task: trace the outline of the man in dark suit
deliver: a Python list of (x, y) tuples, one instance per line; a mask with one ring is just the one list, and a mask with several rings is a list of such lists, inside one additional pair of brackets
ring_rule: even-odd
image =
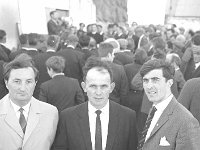
[(113, 51), (114, 48), (113, 47), (110, 43), (101, 43), (99, 46), (98, 52), (99, 56), (100, 57), (102, 61), (106, 61), (108, 63), (112, 70), (113, 74), (113, 80), (115, 83), (115, 87), (110, 95), (110, 100), (112, 100), (120, 104), (121, 104), (126, 100), (128, 91), (128, 80), (123, 66), (113, 63), (114, 56)]
[(0, 99), (4, 97), (8, 92), (8, 91), (5, 85), (3, 74), (3, 65), (6, 63), (4, 61), (0, 60)]
[[(69, 108), (61, 112), (56, 138), (53, 146), (53, 150), (105, 150), (136, 150), (137, 138), (136, 131), (135, 112), (129, 109), (114, 102), (109, 100), (109, 95), (112, 91), (115, 85), (112, 81), (112, 72), (107, 63), (96, 58), (89, 58), (84, 68), (84, 82), (82, 82), (82, 86), (84, 90), (87, 94), (89, 101), (74, 107)], [(99, 115), (98, 112), (102, 112)]]
[(6, 42), (6, 32), (4, 30), (0, 30), (0, 44), (1, 42), (0, 47), (0, 60), (2, 60), (6, 62), (7, 62), (11, 61), (9, 60), (9, 56), (11, 51), (6, 47), (2, 44), (5, 44)]
[(83, 78), (82, 68), (84, 64), (83, 55), (83, 53), (82, 53), (77, 50), (75, 50), (78, 43), (78, 37), (74, 35), (69, 35), (67, 39), (66, 38), (67, 46), (65, 49), (61, 49), (61, 50), (57, 52), (57, 54), (64, 57), (66, 61), (65, 63), (65, 67), (64, 72), (66, 76), (74, 78), (78, 80), (80, 84), (82, 82)]
[(45, 63), (47, 59), (51, 57), (52, 56), (58, 55), (56, 53), (58, 47), (59, 41), (59, 37), (55, 35), (50, 35), (47, 40), (47, 48), (46, 52), (38, 54), (39, 55), (36, 55), (33, 59), (35, 63), (35, 65), (39, 72), (39, 78), (35, 88), (33, 96), (36, 98), (40, 98), (37, 96), (39, 96), (40, 86), (42, 83), (47, 81), (51, 79), (48, 74), (47, 71)]
[(61, 29), (62, 29), (60, 25), (59, 24), (57, 16), (58, 15), (56, 11), (51, 11), (50, 14), (51, 19), (49, 20), (47, 24), (48, 34), (51, 35), (59, 35), (63, 32), (62, 31)]
[(138, 150), (159, 150), (163, 149), (174, 150), (198, 150), (200, 146), (200, 129), (198, 121), (193, 116), (184, 106), (177, 102), (174, 96), (171, 91), (171, 87), (173, 83), (174, 68), (168, 63), (164, 60), (158, 59), (153, 59), (155, 60), (150, 60), (145, 63), (140, 70), (140, 74), (143, 79), (143, 87), (146, 94), (149, 100), (149, 101), (153, 102), (153, 106), (149, 114), (143, 131), (142, 136), (139, 141)]
[(126, 99), (123, 104), (124, 105), (136, 111), (136, 114), (139, 111), (141, 106), (143, 94), (143, 90), (137, 90), (131, 89), (131, 82), (133, 78), (138, 72), (146, 60), (147, 58), (147, 54), (145, 50), (143, 49), (138, 49), (135, 54), (135, 58), (133, 63), (129, 64), (126, 64), (124, 67), (127, 77), (129, 85), (129, 91)]
[(199, 122), (200, 124), (200, 93), (199, 95), (200, 91), (200, 79), (199, 77), (197, 78), (193, 78), (187, 81), (184, 86), (178, 98), (178, 101), (190, 111), (193, 115)]
[(82, 89), (81, 89), (77, 79), (70, 78), (65, 76), (63, 72), (65, 65), (65, 60), (63, 57), (59, 56), (53, 56), (48, 59), (47, 59), (46, 63), (47, 71), (49, 75), (52, 79), (41, 84), (40, 89), (39, 100), (49, 103), (57, 107), (57, 108), (59, 112), (66, 108), (80, 104), (84, 102), (84, 97)]

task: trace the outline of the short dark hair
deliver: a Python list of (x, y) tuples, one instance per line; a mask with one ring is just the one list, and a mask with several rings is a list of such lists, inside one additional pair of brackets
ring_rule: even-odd
[(35, 81), (38, 81), (39, 75), (39, 73), (37, 69), (34, 65), (34, 61), (32, 60), (31, 56), (27, 55), (29, 54), (23, 53), (19, 55), (18, 55), (14, 60), (8, 63), (4, 64), (4, 69), (3, 74), (5, 82), (6, 80), (7, 82), (10, 76), (10, 72), (14, 69), (28, 68), (28, 67), (32, 68), (35, 74)]
[(48, 39), (47, 40), (47, 45), (51, 47), (56, 47), (56, 45), (57, 45), (59, 41), (59, 37), (55, 35), (49, 35)]
[(20, 44), (28, 44), (28, 34), (21, 34), (19, 37)]
[(51, 16), (57, 11), (51, 11), (50, 13), (50, 17)]
[(47, 63), (45, 63), (47, 68), (50, 69), (50, 68), (53, 69), (54, 72), (59, 73), (63, 72), (63, 71), (65, 67), (65, 59), (61, 56), (53, 56), (49, 58), (48, 58), (46, 62)]
[(89, 57), (84, 67), (83, 68), (83, 79), (85, 82), (87, 74), (90, 69), (95, 68), (96, 68), (100, 71), (105, 69), (106, 70), (107, 70), (110, 75), (111, 83), (113, 80), (113, 74), (111, 69), (108, 63), (109, 62), (103, 61), (101, 61), (100, 58), (96, 57)]
[(154, 60), (150, 60), (143, 64), (143, 65), (140, 70), (140, 75), (143, 77), (148, 73), (153, 70), (156, 69), (162, 69), (163, 73), (163, 77), (167, 78), (166, 79), (166, 80), (173, 79), (175, 71), (174, 67), (168, 62), (164, 61), (166, 60), (158, 59), (152, 59)]
[(136, 50), (135, 55), (135, 60), (134, 58), (135, 63), (142, 65), (144, 64), (144, 63), (147, 59), (147, 53), (144, 49), (140, 48)]
[(36, 46), (38, 42), (38, 37), (39, 37), (37, 33), (31, 33), (29, 34), (28, 35), (28, 39), (29, 45)]
[(0, 40), (2, 40), (5, 35), (6, 37), (6, 32), (4, 30), (0, 30)]
[(80, 45), (83, 47), (88, 47), (90, 42), (90, 37), (88, 35), (84, 34), (82, 35), (80, 35), (79, 40)]
[(110, 52), (112, 55), (114, 47), (109, 43), (103, 42), (101, 43), (100, 44), (98, 50), (99, 57), (106, 57)]
[(192, 41), (194, 45), (199, 46), (200, 44), (200, 34), (196, 34), (192, 37)]

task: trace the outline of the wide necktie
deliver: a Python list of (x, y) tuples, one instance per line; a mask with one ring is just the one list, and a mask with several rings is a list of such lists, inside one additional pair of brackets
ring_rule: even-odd
[(101, 110), (97, 110), (95, 113), (97, 114), (96, 121), (96, 125), (95, 140), (95, 150), (102, 150), (102, 135), (101, 126), (101, 122), (100, 118)]
[(146, 121), (144, 128), (142, 132), (142, 136), (140, 140), (139, 139), (139, 144), (137, 150), (142, 150), (142, 148), (144, 144), (146, 137), (146, 135), (150, 126), (152, 120), (156, 111), (157, 110), (155, 106), (154, 105), (151, 109), (151, 110)]
[(25, 117), (23, 113), (24, 109), (22, 108), (20, 108), (19, 111), (20, 111), (20, 115), (19, 122), (22, 129), (25, 134), (26, 126), (27, 123)]

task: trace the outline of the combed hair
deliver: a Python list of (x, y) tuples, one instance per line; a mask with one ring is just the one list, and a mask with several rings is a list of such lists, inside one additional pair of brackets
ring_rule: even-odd
[(32, 60), (31, 56), (27, 55), (29, 54), (23, 53), (19, 55), (14, 59), (14, 60), (8, 63), (4, 64), (4, 68), (3, 72), (4, 80), (7, 81), (8, 81), (10, 74), (11, 70), (16, 69), (29, 68), (30, 66), (33, 70), (35, 74), (35, 81), (38, 81), (39, 76), (39, 72), (34, 65), (34, 61)]
[(93, 68), (97, 68), (99, 70), (97, 71), (107, 70), (110, 75), (111, 83), (113, 80), (113, 74), (111, 69), (108, 63), (109, 62), (104, 61), (101, 61), (100, 58), (96, 57), (89, 57), (84, 67), (83, 68), (83, 79), (85, 82), (87, 74), (89, 70)]
[(113, 53), (113, 49), (114, 49), (112, 45), (109, 43), (107, 43), (103, 42), (105, 43), (100, 43), (98, 50), (99, 57), (106, 57), (109, 53), (112, 54)]
[(65, 59), (61, 56), (53, 56), (49, 58), (48, 58), (46, 62), (47, 63), (45, 63), (47, 68), (50, 69), (50, 68), (53, 69), (54, 72), (59, 73), (63, 72), (63, 71), (65, 67)]
[(170, 63), (165, 61), (166, 60), (158, 59), (152, 59), (154, 60), (150, 60), (143, 64), (143, 65), (140, 70), (140, 75), (143, 77), (148, 73), (153, 70), (156, 69), (162, 69), (163, 73), (163, 76), (167, 79), (165, 80), (173, 79), (175, 71), (174, 67), (173, 66), (172, 67)]

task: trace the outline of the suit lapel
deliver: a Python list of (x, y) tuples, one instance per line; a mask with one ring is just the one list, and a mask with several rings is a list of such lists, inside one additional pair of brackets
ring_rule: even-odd
[(39, 121), (39, 115), (40, 113), (39, 106), (36, 100), (34, 99), (32, 99), (31, 102), (30, 111), (29, 109), (29, 114), (27, 122), (26, 130), (24, 138), (23, 145), (24, 145), (30, 136), (33, 131), (37, 125)]
[(118, 118), (118, 114), (117, 110), (114, 106), (114, 104), (111, 100), (110, 103), (109, 118), (108, 133), (106, 146), (106, 150), (111, 150), (113, 145), (114, 140), (117, 132), (119, 123)]
[(92, 147), (91, 138), (89, 124), (88, 109), (88, 103), (84, 103), (84, 104), (79, 107), (78, 106), (77, 112), (80, 119), (79, 120), (79, 124), (83, 137), (83, 139), (85, 143), (87, 150), (92, 150)]
[(24, 134), (19, 123), (19, 120), (18, 120), (13, 108), (12, 107), (9, 100), (8, 95), (7, 95), (1, 100), (2, 102), (2, 107), (0, 107), (0, 115), (6, 115), (5, 117), (5, 121), (8, 125), (9, 126), (22, 138), (24, 137)]
[(176, 104), (176, 100), (177, 99), (173, 98), (162, 114), (159, 119), (151, 133), (149, 138), (148, 139), (152, 138), (150, 137), (153, 136), (169, 119), (170, 116), (173, 112), (174, 108)]

